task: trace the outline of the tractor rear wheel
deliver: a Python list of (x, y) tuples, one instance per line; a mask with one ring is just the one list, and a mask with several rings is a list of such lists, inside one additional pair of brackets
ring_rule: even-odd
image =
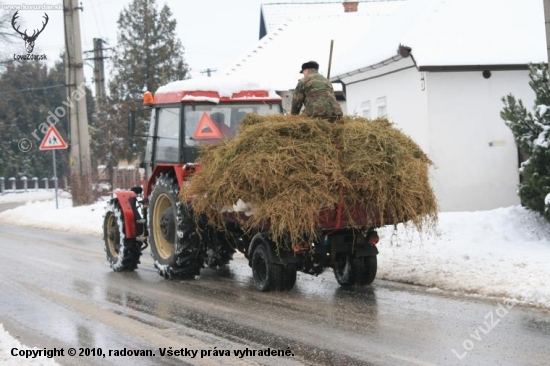
[(152, 257), (160, 275), (166, 278), (174, 278), (191, 279), (200, 274), (203, 263), (203, 252), (200, 238), (196, 231), (196, 226), (190, 204), (180, 202), (179, 197), (179, 185), (174, 177), (164, 173), (159, 175), (153, 188), (149, 204), (149, 238)]
[(134, 239), (126, 238), (125, 231), (124, 217), (118, 201), (114, 200), (109, 203), (105, 216), (103, 228), (104, 232), (104, 248), (108, 260), (112, 269), (117, 272), (124, 271), (131, 271), (135, 270), (140, 262), (141, 250), (139, 243)]

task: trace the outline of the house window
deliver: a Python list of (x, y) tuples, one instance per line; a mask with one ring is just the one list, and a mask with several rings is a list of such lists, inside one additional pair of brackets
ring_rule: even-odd
[(376, 103), (377, 105), (378, 117), (386, 117), (387, 115), (387, 110), (386, 97), (381, 97), (377, 99)]
[(371, 115), (371, 105), (370, 101), (364, 101), (366, 102), (362, 102), (360, 106), (360, 110), (361, 116), (365, 118), (370, 119)]

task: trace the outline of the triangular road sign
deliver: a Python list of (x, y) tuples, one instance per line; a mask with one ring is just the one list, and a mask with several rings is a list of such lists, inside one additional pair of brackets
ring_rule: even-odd
[(41, 150), (67, 149), (68, 145), (63, 139), (54, 125), (51, 125), (46, 133), (44, 138), (39, 148)]
[(222, 135), (220, 131), (210, 118), (206, 112), (203, 112), (197, 128), (194, 133), (193, 138), (196, 139), (221, 139)]

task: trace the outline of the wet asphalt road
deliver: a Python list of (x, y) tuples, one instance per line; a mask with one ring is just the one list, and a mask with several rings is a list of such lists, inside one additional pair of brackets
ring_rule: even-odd
[[(374, 286), (360, 289), (341, 289), (329, 271), (318, 277), (299, 274), (296, 287), (289, 293), (259, 293), (253, 287), (250, 270), (245, 259), (239, 256), (227, 269), (219, 271), (205, 270), (198, 281), (166, 281), (156, 273), (148, 249), (144, 255), (141, 267), (134, 273), (115, 273), (110, 270), (104, 255), (101, 238), (0, 225), (0, 323), (24, 344), (41, 348), (100, 347), (104, 353), (112, 349), (153, 350), (155, 357), (57, 357), (56, 361), (63, 365), (234, 365), (258, 364), (270, 365), (550, 365), (550, 314), (516, 306), (500, 319), (496, 302), (458, 298), (429, 291), (425, 288), (376, 280)], [(165, 348), (203, 350), (231, 350), (231, 356), (195, 357), (161, 357), (158, 349)], [(234, 357), (233, 350), (247, 349), (291, 349), (294, 357)], [(486, 334), (475, 328), (487, 328), (484, 323), (497, 325)]]

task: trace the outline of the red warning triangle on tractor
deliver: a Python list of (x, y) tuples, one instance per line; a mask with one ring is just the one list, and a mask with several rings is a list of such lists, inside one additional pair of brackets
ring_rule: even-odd
[(196, 139), (221, 139), (222, 137), (221, 133), (219, 129), (213, 122), (207, 113), (203, 112), (197, 128), (194, 133), (193, 138)]
[(54, 125), (51, 125), (46, 133), (44, 138), (39, 148), (41, 150), (67, 149), (68, 145), (63, 139)]

